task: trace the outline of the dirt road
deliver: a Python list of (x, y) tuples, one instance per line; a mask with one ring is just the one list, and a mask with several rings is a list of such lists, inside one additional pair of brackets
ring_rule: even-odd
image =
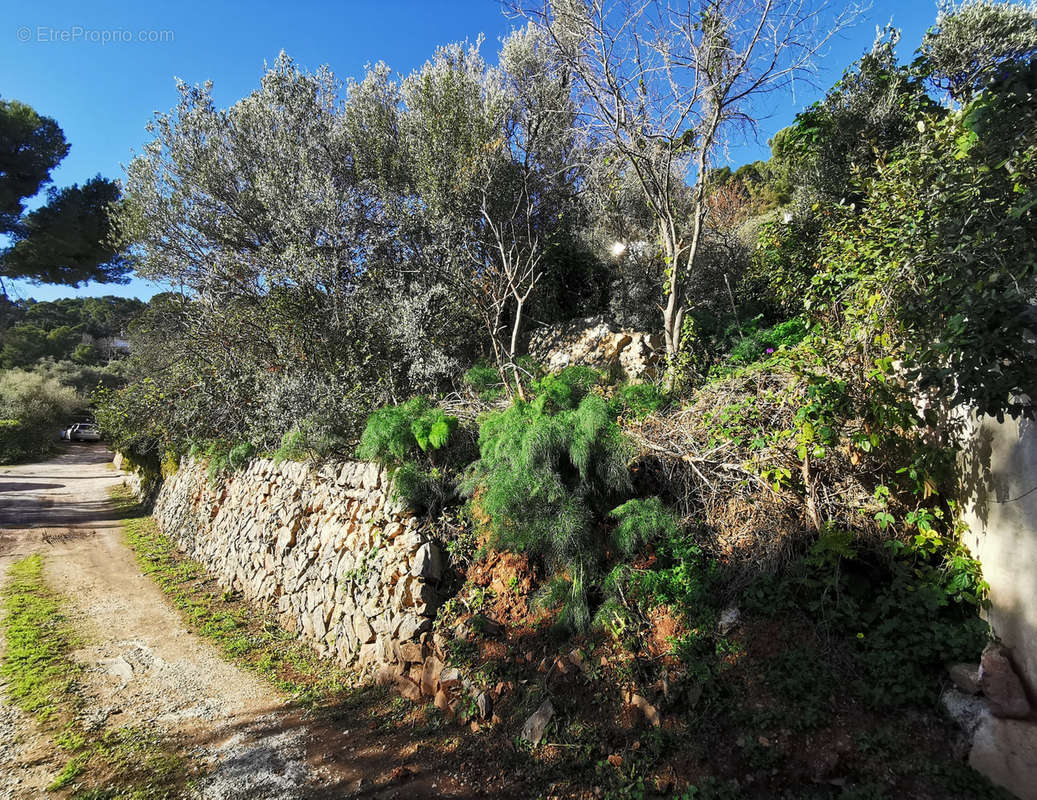
[[(188, 632), (159, 589), (139, 571), (130, 551), (121, 541), (121, 530), (107, 493), (121, 481), (121, 474), (110, 467), (111, 453), (99, 445), (68, 446), (62, 454), (46, 462), (0, 468), (0, 572), (16, 560), (33, 553), (45, 554), (46, 579), (72, 602), (75, 624), (84, 644), (74, 657), (87, 667), (83, 690), (91, 724), (110, 727), (135, 726), (190, 745), (192, 758), (206, 763), (211, 774), (197, 787), (198, 796), (209, 798), (303, 798), (323, 782), (305, 763), (307, 730), (276, 723), (286, 712), (281, 698), (261, 681), (220, 659), (212, 646)], [(31, 720), (4, 701), (0, 692), (0, 800), (44, 797), (44, 789), (60, 763), (46, 737), (38, 735)]]
[[(199, 777), (188, 788), (190, 797), (202, 800), (327, 800), (353, 797), (374, 800), (435, 800), (528, 796), (502, 790), (502, 783), (514, 781), (475, 745), (471, 754), (480, 769), (471, 777), (465, 756), (452, 757), (459, 740), (438, 716), (427, 717), (416, 705), (407, 713), (387, 698), (346, 710), (333, 707), (314, 713), (291, 707), (267, 683), (221, 659), (213, 645), (191, 633), (156, 584), (142, 573), (122, 538), (122, 530), (108, 492), (123, 476), (110, 465), (111, 453), (99, 445), (66, 446), (58, 457), (39, 463), (0, 468), (0, 583), (11, 563), (36, 552), (45, 556), (45, 580), (66, 597), (82, 645), (73, 655), (85, 667), (79, 690), (84, 699), (81, 721), (89, 728), (109, 730), (129, 727), (173, 744)], [(21, 710), (6, 702), (0, 682), (0, 800), (37, 800), (67, 759)], [(387, 714), (418, 717), (411, 726), (389, 724)]]

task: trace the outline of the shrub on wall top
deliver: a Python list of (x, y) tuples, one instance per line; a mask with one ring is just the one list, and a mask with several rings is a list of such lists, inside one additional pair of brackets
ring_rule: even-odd
[(359, 458), (377, 463), (391, 470), (395, 495), (417, 509), (430, 511), (441, 506), (453, 492), (453, 482), (448, 470), (443, 468), (449, 458), (445, 453), (441, 458), (435, 454), (439, 451), (445, 451), (458, 424), (457, 418), (449, 415), (426, 398), (417, 396), (402, 404), (378, 409), (369, 415), (357, 452)]

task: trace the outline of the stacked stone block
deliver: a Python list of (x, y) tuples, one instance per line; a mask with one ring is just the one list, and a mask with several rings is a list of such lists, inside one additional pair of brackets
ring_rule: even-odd
[(213, 486), (209, 483), (203, 461), (186, 459), (160, 490), (153, 512), (160, 528), (186, 554), (203, 564), (225, 588), (242, 592), (247, 600), (275, 609), (283, 626), (312, 641), (321, 653), (366, 670), (423, 662), (429, 650), (438, 583), (442, 569), (441, 552), (412, 514), (391, 497), (387, 474), (376, 465), (353, 461), (321, 466), (259, 459)]

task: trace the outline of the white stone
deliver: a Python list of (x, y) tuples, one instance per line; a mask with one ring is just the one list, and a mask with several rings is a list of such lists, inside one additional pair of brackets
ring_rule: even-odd
[(723, 610), (719, 616), (718, 625), (718, 631), (722, 637), (738, 625), (740, 620), (740, 612), (737, 606), (733, 606)]
[(526, 720), (521, 733), (522, 738), (531, 744), (537, 745), (540, 741), (548, 724), (553, 716), (554, 710), (553, 706), (549, 698)]
[(988, 716), (977, 728), (969, 760), (970, 765), (995, 783), (1007, 789), (1021, 800), (1037, 800), (1037, 725), (1032, 722)]
[(442, 559), (438, 547), (431, 542), (427, 542), (420, 547), (415, 555), (411, 568), (411, 574), (415, 576), (433, 580), (439, 580), (442, 570)]
[(352, 620), (352, 626), (356, 636), (357, 641), (362, 645), (372, 642), (374, 639), (374, 632), (365, 616), (361, 613), (354, 613)]

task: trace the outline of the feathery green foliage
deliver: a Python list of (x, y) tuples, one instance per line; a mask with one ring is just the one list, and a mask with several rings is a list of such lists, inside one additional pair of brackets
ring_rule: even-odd
[[(620, 558), (604, 580), (605, 599), (595, 616), (595, 624), (617, 634), (626, 629), (637, 615), (647, 615), (659, 606), (668, 606), (698, 627), (709, 628), (716, 612), (709, 589), (715, 585), (715, 567), (708, 563), (692, 532), (681, 527), (674, 515), (658, 497), (631, 500), (613, 509), (610, 516), (619, 521), (611, 533), (612, 548)], [(655, 562), (650, 569), (634, 569), (628, 559), (647, 545), (651, 546)]]
[[(251, 442), (241, 442), (235, 443), (217, 439), (207, 442), (193, 442), (187, 453), (194, 458), (203, 458), (207, 463), (207, 478), (210, 484), (215, 485), (221, 481), (224, 476), (246, 467), (258, 451)], [(176, 452), (168, 451), (163, 458), (162, 471), (175, 472)]]
[(446, 445), (451, 434), (457, 428), (457, 418), (445, 414), (440, 408), (435, 408), (413, 421), (411, 431), (417, 443), (423, 452), (440, 449)]
[(628, 383), (618, 387), (612, 400), (613, 406), (617, 414), (626, 414), (638, 419), (642, 419), (652, 413), (660, 410), (666, 406), (669, 401), (668, 396), (660, 391), (656, 385), (647, 383), (643, 384)]
[(644, 499), (632, 499), (612, 510), (610, 516), (619, 521), (611, 534), (612, 545), (619, 554), (629, 557), (645, 544), (655, 539), (667, 536), (672, 537), (677, 534), (677, 525), (672, 513), (664, 507), (660, 498), (655, 496)]
[(570, 366), (558, 373), (548, 373), (532, 383), (532, 393), (550, 408), (559, 409), (573, 408), (596, 385), (601, 381), (601, 374), (592, 368), (585, 366)]
[(305, 435), (301, 428), (297, 426), (285, 433), (282, 437), (280, 447), (275, 451), (273, 459), (275, 463), (280, 463), (286, 460), (296, 461), (305, 459), (307, 456), (307, 450), (305, 446)]
[(232, 447), (229, 451), (227, 457), (228, 462), (231, 469), (236, 470), (240, 469), (246, 466), (256, 453), (256, 447), (248, 442), (241, 442)]
[(374, 411), (368, 418), (357, 453), (364, 460), (375, 461), (385, 466), (399, 467), (411, 458), (417, 450), (425, 453), (443, 448), (457, 425), (457, 418), (447, 415), (439, 408), (433, 406), (426, 397), (417, 396), (400, 405), (390, 406)]
[(800, 343), (807, 335), (807, 325), (799, 316), (767, 328), (759, 329), (754, 326), (746, 329), (744, 335), (732, 349), (728, 359), (732, 365), (743, 365), (755, 362), (782, 348), (790, 348)]
[(488, 517), (494, 546), (526, 553), (542, 561), (553, 575), (543, 600), (562, 605), (559, 622), (578, 630), (589, 625), (589, 592), (600, 576), (605, 542), (596, 524), (612, 503), (632, 490), (628, 462), (631, 454), (608, 403), (600, 395), (588, 392), (598, 376), (591, 369), (573, 367), (555, 376), (549, 376), (534, 384), (537, 395), (530, 403), (517, 399), (505, 410), (486, 415), (480, 427), (480, 458), (469, 470), (462, 486)]
[(344, 441), (332, 432), (326, 425), (316, 421), (313, 417), (302, 419), (282, 436), (280, 446), (273, 454), (274, 463), (280, 463), (286, 460), (295, 461), (303, 461), (316, 457), (339, 452), (344, 448)]
[(464, 382), (482, 401), (489, 402), (503, 396), (505, 389), (499, 370), (493, 366), (484, 362), (479, 362), (467, 370), (464, 375)]
[(209, 445), (205, 451), (204, 456), (207, 462), (207, 476), (209, 483), (215, 485), (225, 473), (230, 470), (230, 463), (228, 457), (228, 445), (224, 442), (217, 440), (213, 440)]
[(457, 418), (447, 414), (424, 397), (417, 396), (404, 403), (375, 410), (368, 418), (357, 452), (358, 458), (376, 462), (392, 471), (394, 493), (415, 508), (432, 509), (440, 505), (452, 491), (452, 481), (436, 460), (435, 453), (447, 447), (458, 424)]

